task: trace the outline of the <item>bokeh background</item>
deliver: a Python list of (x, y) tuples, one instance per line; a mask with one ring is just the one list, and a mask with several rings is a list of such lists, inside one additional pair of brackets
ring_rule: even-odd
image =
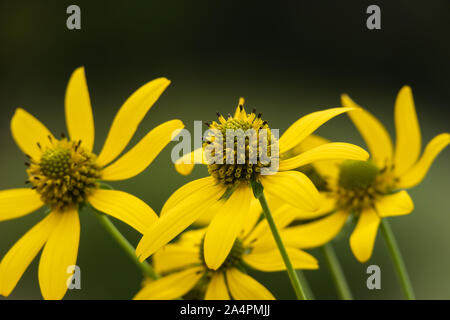
[[(248, 106), (262, 112), (272, 127), (283, 131), (301, 115), (327, 107), (339, 106), (341, 93), (345, 92), (380, 118), (394, 137), (393, 106), (397, 91), (405, 84), (412, 86), (424, 141), (429, 141), (434, 135), (449, 130), (450, 72), (450, 4), (447, 0), (423, 1), (270, 1), (169, 1), (56, 1), (52, 2), (22, 1), (2, 1), (0, 5), (0, 189), (23, 187), (26, 176), (24, 164), (25, 157), (15, 145), (8, 127), (15, 108), (23, 107), (41, 120), (56, 134), (65, 131), (63, 101), (66, 84), (71, 73), (78, 66), (85, 65), (96, 125), (96, 152), (100, 151), (113, 117), (126, 98), (141, 85), (159, 76), (165, 76), (173, 82), (141, 124), (130, 147), (158, 124), (169, 119), (180, 118), (192, 129), (194, 120), (210, 121), (215, 118), (215, 111), (226, 113), (234, 109), (240, 96), (245, 97)], [(411, 191), (416, 210), (408, 216), (391, 219), (391, 223), (403, 253), (418, 299), (450, 299), (450, 219), (449, 210), (450, 152), (446, 149), (436, 160), (424, 182)], [(82, 212), (81, 217), (82, 228), (78, 263), (82, 271), (82, 289), (69, 291), (65, 299), (130, 299), (140, 287), (141, 274), (101, 226), (91, 212)], [(397, 299), (402, 297), (385, 245), (379, 234), (372, 259), (362, 266), (351, 254), (347, 238), (334, 243), (356, 299)], [(190, 177), (179, 176), (172, 167), (169, 148), (165, 149), (145, 172), (130, 180), (112, 184), (115, 188), (124, 189), (143, 199), (158, 212), (171, 193), (186, 182), (205, 175), (206, 169), (197, 167)], [(41, 211), (19, 219), (0, 223), (0, 258), (33, 225), (44, 216)], [(318, 133), (338, 141), (347, 141), (365, 145), (346, 116), (341, 116), (324, 125)], [(10, 297), (14, 299), (41, 299), (37, 277), (38, 258), (34, 260)], [(333, 299), (337, 297), (327, 269), (324, 265), (320, 270), (305, 272), (317, 299)], [(285, 273), (254, 273), (278, 298), (289, 299), (294, 297)], [(367, 31), (365, 10), (369, 4), (379, 4), (382, 14), (382, 30)], [(382, 273), (382, 289), (370, 291), (366, 288), (366, 267), (371, 264), (380, 265)], [(82, 30), (69, 31), (66, 27), (66, 7), (77, 3), (81, 8)], [(137, 244), (140, 236), (125, 224), (115, 222), (133, 244)], [(311, 250), (322, 264), (323, 260), (318, 250)]]

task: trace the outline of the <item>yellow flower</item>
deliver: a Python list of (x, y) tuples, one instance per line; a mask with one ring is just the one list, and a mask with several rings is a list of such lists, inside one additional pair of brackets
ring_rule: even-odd
[[(371, 257), (375, 240), (380, 222), (382, 218), (409, 214), (414, 208), (412, 200), (407, 192), (403, 189), (412, 187), (420, 183), (424, 178), (432, 163), (439, 153), (450, 143), (450, 135), (446, 133), (439, 134), (429, 142), (420, 158), (421, 146), (421, 135), (414, 105), (411, 89), (406, 85), (400, 90), (395, 104), (396, 148), (394, 152), (389, 134), (379, 121), (367, 111), (360, 109), (348, 113), (350, 117), (362, 135), (371, 153), (371, 158), (368, 162), (357, 161), (327, 162), (314, 164), (315, 168), (324, 179), (325, 183), (323, 194), (328, 197), (324, 205), (330, 207), (330, 202), (334, 208), (335, 212), (317, 221), (291, 228), (282, 235), (287, 244), (309, 247), (316, 247), (329, 241), (341, 230), (347, 220), (352, 215), (359, 220), (350, 238), (350, 246), (356, 258), (361, 262), (365, 262)], [(329, 142), (321, 137), (315, 137), (299, 149), (306, 149)], [(342, 95), (342, 103), (344, 107), (358, 107), (347, 95)]]
[[(153, 257), (155, 271), (165, 276), (155, 281), (146, 282), (134, 298), (139, 300), (148, 299), (175, 299), (181, 297), (188, 299), (209, 299), (226, 300), (232, 298), (236, 300), (252, 299), (259, 300), (274, 299), (273, 295), (262, 285), (245, 272), (248, 267), (265, 272), (280, 271), (285, 270), (285, 265), (277, 248), (267, 223), (263, 222), (257, 222), (260, 215), (261, 209), (257, 201), (253, 201), (251, 210), (244, 220), (244, 226), (241, 230), (225, 260), (216, 271), (206, 265), (203, 253), (203, 242), (205, 238), (206, 228), (186, 232), (181, 235), (179, 241), (167, 245), (156, 252)], [(318, 269), (317, 260), (309, 254), (297, 248), (287, 246), (287, 251), (296, 269)], [(280, 231), (293, 221), (293, 217), (289, 212), (290, 207), (286, 205), (273, 213)]]
[[(268, 175), (260, 174), (263, 167), (259, 162), (253, 165), (247, 152), (244, 164), (239, 164), (234, 158), (234, 164), (227, 164), (225, 160), (223, 166), (214, 163), (207, 165), (210, 176), (187, 183), (172, 194), (161, 211), (160, 219), (147, 230), (136, 249), (137, 254), (142, 261), (170, 241), (205, 213), (212, 211), (214, 216), (207, 229), (204, 242), (205, 260), (208, 267), (215, 270), (220, 267), (230, 251), (241, 228), (253, 197), (251, 183), (257, 181), (261, 183), (267, 196), (281, 199), (287, 203), (311, 212), (318, 209), (320, 200), (318, 191), (305, 175), (292, 169), (316, 161), (330, 159), (345, 159), (366, 160), (369, 156), (367, 152), (356, 146), (345, 143), (330, 143), (289, 158), (289, 151), (307, 137), (325, 122), (332, 118), (354, 108), (335, 108), (309, 114), (299, 119), (283, 134), (279, 141), (280, 158), (278, 172)], [(208, 126), (224, 133), (223, 142), (226, 142), (226, 130), (269, 129), (267, 121), (261, 120), (261, 114), (256, 115), (255, 110), (248, 115), (243, 106), (242, 98), (233, 116), (226, 118), (219, 114), (218, 122), (214, 122)], [(204, 146), (181, 158), (175, 165), (179, 173), (188, 174), (194, 166), (193, 160), (197, 161), (196, 153), (199, 159), (206, 157), (204, 150), (211, 141), (207, 141)], [(268, 133), (267, 140), (271, 139)]]
[(100, 189), (98, 180), (109, 181), (122, 180), (132, 177), (142, 172), (171, 140), (172, 131), (183, 128), (181, 120), (167, 121), (151, 131), (137, 144), (117, 160), (111, 164), (124, 149), (134, 134), (140, 122), (171, 81), (164, 78), (155, 79), (141, 87), (127, 99), (116, 115), (102, 150), (98, 157), (92, 153), (94, 141), (94, 123), (84, 69), (79, 67), (72, 75), (69, 81), (65, 98), (65, 112), (69, 138), (56, 139), (44, 125), (23, 109), (17, 109), (11, 121), (11, 129), (14, 140), (29, 159), (27, 166), (28, 182), (33, 187), (12, 189), (0, 191), (0, 221), (21, 217), (36, 210), (45, 205), (49, 207), (49, 214), (22, 237), (3, 258), (0, 265), (0, 294), (6, 296), (10, 294), (28, 266), (44, 246), (39, 265), (39, 282), (42, 294), (45, 299), (61, 299), (67, 290), (68, 266), (76, 264), (80, 231), (78, 209), (81, 204), (88, 203), (98, 210), (121, 220), (141, 232), (158, 218), (155, 212), (141, 200), (127, 193), (120, 191)]

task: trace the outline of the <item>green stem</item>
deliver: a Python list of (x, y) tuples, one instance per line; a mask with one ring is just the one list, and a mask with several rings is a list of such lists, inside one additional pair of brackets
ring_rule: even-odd
[(311, 288), (303, 270), (298, 269), (296, 270), (300, 283), (302, 284), (306, 298), (306, 300), (315, 300), (315, 297), (313, 292)]
[(341, 300), (352, 300), (353, 298), (344, 274), (336, 255), (333, 247), (331, 243), (328, 243), (321, 247), (321, 250), (324, 256), (327, 265), (329, 269), (333, 279), (336, 289)]
[(266, 200), (264, 195), (261, 191), (260, 197), (258, 198), (270, 228), (286, 267), (289, 278), (298, 300), (306, 300), (305, 294), (303, 290), (297, 274), (290, 260), (285, 247), (282, 241), (281, 237), (274, 221)]
[(396, 271), (400, 281), (401, 286), (405, 296), (409, 300), (415, 300), (415, 296), (408, 273), (404, 262), (398, 246), (389, 223), (388, 223), (387, 219), (382, 219), (381, 224), (381, 228), (384, 239), (389, 251), (392, 260)]
[(116, 241), (119, 245), (131, 259), (135, 264), (139, 268), (140, 268), (144, 275), (153, 279), (158, 279), (159, 275), (155, 272), (151, 265), (145, 261), (141, 263), (135, 253), (135, 249), (128, 241), (120, 232), (115, 226), (109, 218), (103, 213), (98, 211), (93, 208), (95, 212), (98, 219), (103, 226)]

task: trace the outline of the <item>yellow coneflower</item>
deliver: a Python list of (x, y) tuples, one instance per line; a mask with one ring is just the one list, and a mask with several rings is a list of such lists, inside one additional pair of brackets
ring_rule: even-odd
[(92, 152), (94, 141), (94, 125), (90, 99), (86, 82), (84, 68), (77, 68), (69, 80), (65, 98), (65, 109), (66, 121), (69, 137), (55, 138), (43, 124), (23, 109), (17, 109), (11, 121), (11, 129), (14, 140), (28, 158), (27, 169), (29, 188), (19, 188), (0, 191), (0, 220), (18, 218), (45, 206), (49, 207), (49, 214), (22, 237), (3, 258), (0, 265), (0, 294), (6, 296), (10, 294), (28, 266), (44, 246), (39, 265), (39, 282), (42, 294), (45, 299), (61, 299), (67, 291), (68, 266), (76, 264), (80, 231), (78, 209), (84, 203), (88, 203), (98, 210), (121, 220), (141, 232), (157, 219), (155, 212), (141, 200), (126, 192), (100, 189), (99, 180), (109, 181), (123, 180), (134, 176), (142, 172), (171, 140), (173, 131), (184, 127), (180, 120), (167, 121), (151, 131), (137, 144), (117, 160), (110, 164), (124, 149), (134, 134), (140, 122), (171, 81), (164, 78), (159, 78), (144, 85), (129, 97), (117, 113), (102, 150), (98, 157)]
[[(366, 160), (369, 154), (359, 147), (345, 143), (330, 143), (293, 157), (288, 157), (288, 152), (328, 120), (354, 108), (335, 108), (309, 114), (296, 121), (279, 139), (279, 151), (280, 155), (278, 171), (268, 175), (260, 174), (264, 167), (271, 167), (271, 161), (279, 161), (271, 159), (267, 165), (249, 162), (249, 153), (245, 152), (245, 160), (239, 164), (236, 149), (234, 149), (234, 164), (229, 164), (223, 160), (223, 164), (213, 163), (207, 164), (210, 176), (190, 182), (178, 189), (169, 199), (163, 207), (159, 220), (148, 229), (141, 240), (136, 250), (137, 255), (144, 260), (179, 234), (207, 211), (213, 210), (214, 216), (206, 231), (204, 245), (204, 255), (206, 264), (210, 269), (217, 270), (225, 260), (234, 244), (252, 200), (252, 183), (256, 182), (261, 184), (266, 194), (308, 211), (315, 211), (319, 206), (319, 193), (309, 178), (297, 171), (290, 170), (315, 161), (330, 159), (343, 159)], [(243, 105), (244, 101), (242, 97), (234, 115), (226, 118), (219, 114), (218, 122), (214, 121), (208, 126), (223, 134), (224, 151), (226, 150), (227, 130), (235, 131), (253, 129), (257, 130), (264, 129), (270, 131), (267, 121), (254, 111), (247, 114)], [(175, 165), (179, 173), (188, 174), (194, 166), (193, 161), (205, 157), (204, 151), (211, 141), (207, 141), (201, 148), (181, 158)], [(267, 139), (268, 145), (275, 143), (274, 138), (268, 134)], [(248, 140), (244, 149), (248, 151)]]
[[(155, 271), (164, 275), (159, 280), (146, 282), (133, 299), (174, 299), (182, 297), (189, 299), (207, 299), (226, 300), (232, 298), (236, 300), (252, 299), (259, 300), (274, 299), (273, 295), (262, 285), (246, 273), (249, 267), (253, 269), (268, 272), (286, 270), (285, 265), (272, 237), (268, 224), (262, 221), (257, 223), (261, 210), (258, 201), (253, 201), (251, 209), (245, 220), (244, 224), (226, 258), (216, 271), (207, 267), (205, 260), (203, 246), (206, 230), (205, 228), (185, 232), (181, 235), (179, 240), (160, 249), (154, 254), (153, 259)], [(314, 257), (298, 248), (288, 247), (288, 252), (296, 269), (318, 269), (318, 262)], [(285, 205), (274, 212), (278, 227), (282, 230), (293, 221), (289, 206)]]
[[(334, 202), (335, 212), (317, 221), (293, 227), (282, 235), (287, 244), (314, 247), (325, 243), (332, 239), (342, 228), (349, 217), (353, 215), (358, 221), (355, 228), (350, 237), (350, 245), (353, 253), (360, 262), (365, 262), (371, 257), (376, 236), (382, 218), (409, 214), (414, 208), (412, 200), (405, 189), (419, 184), (424, 178), (432, 163), (437, 156), (450, 142), (450, 135), (446, 133), (439, 134), (429, 142), (420, 158), (421, 146), (421, 135), (410, 87), (406, 86), (399, 91), (395, 105), (396, 147), (394, 152), (391, 140), (386, 130), (378, 120), (366, 110), (360, 109), (349, 112), (348, 114), (363, 137), (371, 153), (371, 159), (367, 161), (339, 161), (341, 162), (314, 164), (323, 179), (323, 193), (329, 200)], [(326, 139), (316, 137), (308, 142), (310, 146), (304, 145), (303, 149), (328, 143)], [(342, 103), (343, 107), (358, 107), (347, 95), (342, 95)]]

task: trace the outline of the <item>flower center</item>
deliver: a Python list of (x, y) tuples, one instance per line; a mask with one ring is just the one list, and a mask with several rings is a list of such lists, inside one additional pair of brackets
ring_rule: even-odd
[(53, 209), (62, 211), (71, 206), (75, 206), (84, 201), (94, 188), (98, 188), (97, 181), (100, 177), (100, 167), (95, 164), (96, 159), (95, 155), (85, 150), (81, 145), (81, 141), (72, 142), (64, 138), (62, 140), (56, 141), (51, 140), (52, 145), (42, 150), (42, 154), (39, 162), (32, 161), (27, 170), (29, 178), (28, 182), (32, 183), (34, 189), (41, 195), (41, 200)]
[(338, 182), (337, 197), (337, 208), (359, 214), (364, 208), (374, 207), (374, 203), (379, 197), (392, 191), (395, 185), (394, 180), (392, 180), (392, 170), (386, 167), (381, 170), (371, 161), (364, 161), (346, 160), (341, 163)]
[[(245, 249), (242, 242), (239, 238), (236, 238), (232, 248), (229, 253), (227, 257), (217, 271), (224, 271), (224, 270), (238, 266), (241, 263), (243, 254), (244, 254)], [(204, 256), (204, 236), (200, 244), (200, 257), (201, 261), (203, 261), (206, 267), (206, 264)]]
[[(240, 182), (244, 182), (248, 183), (259, 178), (262, 168), (271, 166), (271, 158), (275, 140), (266, 121), (261, 119), (261, 114), (256, 115), (254, 110), (251, 114), (246, 114), (241, 104), (238, 109), (234, 117), (229, 116), (226, 120), (222, 115), (218, 114), (218, 122), (215, 121), (208, 125), (212, 133), (206, 140), (203, 148), (210, 148), (210, 155), (213, 157), (214, 161), (209, 162), (208, 171), (218, 182), (228, 187), (237, 186)], [(265, 160), (261, 159), (262, 154)]]

